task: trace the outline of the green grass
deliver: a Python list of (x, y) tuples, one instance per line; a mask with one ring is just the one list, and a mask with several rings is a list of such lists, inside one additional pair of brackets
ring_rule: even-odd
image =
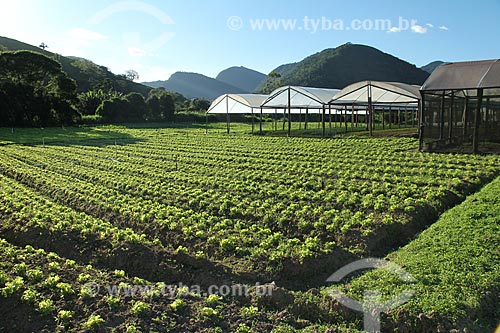
[(500, 320), (500, 176), (479, 192), (470, 196), (461, 204), (443, 214), (437, 222), (426, 230), (416, 239), (403, 248), (388, 256), (389, 260), (401, 266), (415, 278), (417, 282), (407, 285), (391, 274), (382, 270), (372, 271), (351, 282), (348, 289), (351, 295), (361, 299), (364, 290), (380, 290), (387, 296), (399, 294), (404, 289), (416, 290), (415, 296), (406, 304), (388, 314), (385, 325), (389, 331), (398, 327), (420, 332), (435, 332), (440, 325), (447, 330), (458, 329), (462, 332), (466, 328), (471, 332), (492, 332)]

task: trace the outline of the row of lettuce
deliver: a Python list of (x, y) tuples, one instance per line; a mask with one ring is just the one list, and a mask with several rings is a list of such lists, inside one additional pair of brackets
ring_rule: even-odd
[(433, 218), (492, 178), (498, 171), (498, 158), (481, 156), (425, 155), (402, 151), (416, 143), (408, 139), (353, 139), (333, 140), (326, 145), (315, 140), (268, 138), (209, 136), (194, 134), (183, 136), (172, 130), (158, 130), (152, 139), (128, 145), (88, 146), (11, 146), (3, 148), (0, 173), (18, 181), (55, 201), (106, 222), (94, 224), (128, 230), (128, 235), (109, 231), (134, 242), (148, 238), (170, 250), (233, 265), (235, 269), (252, 267), (261, 273), (279, 274), (283, 263), (289, 260), (300, 264), (310, 259), (334, 255), (340, 250), (356, 254), (375, 251), (377, 246), (385, 242), (387, 249), (405, 241), (391, 236), (395, 233), (408, 237), (431, 222)]
[[(406, 236), (414, 236), (413, 224), (419, 219), (423, 229), (433, 218), (461, 200), (498, 175), (499, 161), (495, 156), (431, 155), (407, 151), (417, 143), (408, 139), (345, 139), (326, 142), (298, 139), (210, 136), (170, 130), (123, 130), (129, 134), (148, 139), (127, 145), (67, 146), (2, 146), (0, 165), (0, 252), (5, 259), (0, 264), (0, 288), (4, 301), (27, 305), (16, 310), (36, 314), (29, 330), (52, 330), (87, 331), (117, 327), (125, 331), (272, 332), (355, 332), (362, 327), (362, 314), (351, 312), (332, 298), (329, 289), (292, 292), (272, 285), (273, 297), (225, 297), (201, 295), (182, 288), (165, 291), (167, 284), (186, 284), (242, 283), (249, 276), (237, 274), (238, 269), (259, 273), (292, 261), (305, 264), (308, 259), (336, 255), (339, 248), (356, 256), (364, 256), (375, 250), (367, 245), (382, 238), (387, 231), (413, 229)], [(343, 292), (361, 300), (366, 290), (379, 290), (389, 299), (406, 288), (417, 291), (408, 303), (389, 312), (383, 319), (383, 331), (422, 332), (448, 331), (454, 329), (483, 332), (494, 327), (498, 321), (500, 220), (499, 202), (500, 177), (445, 214), (438, 221), (406, 246), (388, 256), (388, 260), (401, 266), (417, 280), (409, 286), (387, 272), (374, 271), (341, 285)], [(137, 295), (113, 295), (105, 287), (116, 286), (122, 290), (139, 287)], [(3, 326), (22, 325), (15, 315), (3, 317)], [(385, 225), (399, 228), (384, 229)]]

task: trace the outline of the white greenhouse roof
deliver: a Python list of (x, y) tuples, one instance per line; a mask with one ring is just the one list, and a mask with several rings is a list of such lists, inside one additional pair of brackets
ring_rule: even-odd
[(317, 88), (293, 86), (284, 86), (273, 91), (262, 105), (263, 107), (270, 108), (289, 108), (289, 96), (290, 98), (290, 107), (293, 109), (307, 108), (312, 109), (320, 109), (330, 101), (339, 91), (338, 89), (331, 89)]
[(220, 113), (227, 114), (225, 113), (236, 114), (234, 113), (248, 114), (256, 111), (256, 109), (260, 109), (261, 104), (265, 101), (268, 96), (267, 95), (251, 94), (225, 94), (220, 96), (212, 102), (207, 112), (208, 113)]
[(371, 93), (373, 104), (413, 104), (418, 102), (421, 98), (419, 88), (419, 86), (396, 82), (363, 81), (349, 85), (343, 89), (330, 100), (330, 104), (355, 104), (368, 105), (368, 95)]

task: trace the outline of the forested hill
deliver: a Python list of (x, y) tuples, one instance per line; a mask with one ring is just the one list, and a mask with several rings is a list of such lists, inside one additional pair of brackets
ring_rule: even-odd
[[(274, 71), (281, 75), (281, 84), (288, 85), (308, 86), (340, 89), (355, 82), (366, 80), (393, 81), (421, 85), (427, 78), (429, 74), (416, 66), (391, 55), (369, 46), (348, 43), (335, 48), (326, 49), (306, 58), (299, 62), (279, 66)], [(265, 82), (260, 85), (258, 90), (263, 90)]]
[(0, 36), (0, 50), (9, 50), (13, 51), (22, 50), (26, 50), (38, 52), (54, 59), (61, 63), (63, 70), (77, 82), (77, 92), (84, 92), (89, 90), (93, 87), (107, 82), (114, 90), (125, 93), (136, 92), (140, 93), (146, 97), (151, 89), (147, 86), (128, 80), (124, 76), (112, 74), (105, 66), (100, 66), (88, 60), (74, 57), (67, 57), (44, 50), (41, 48), (12, 39)]
[(233, 66), (222, 71), (217, 75), (216, 80), (220, 81), (225, 83), (236, 87), (244, 91), (253, 92), (262, 81), (266, 79), (266, 75), (257, 71), (241, 66)]

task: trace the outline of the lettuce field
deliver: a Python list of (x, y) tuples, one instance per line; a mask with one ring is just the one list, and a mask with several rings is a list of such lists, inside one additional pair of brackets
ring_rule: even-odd
[[(2, 129), (0, 141), (0, 276), (0, 330), (24, 332), (38, 331), (173, 332), (358, 332), (362, 327), (341, 309), (329, 303), (328, 311), (313, 310), (326, 307), (322, 289), (328, 276), (349, 262), (368, 256), (383, 257), (409, 243), (447, 211), (478, 191), (500, 174), (500, 157), (458, 154), (430, 154), (417, 152), (418, 140), (410, 138), (367, 138), (362, 136), (326, 139), (255, 136), (242, 133), (229, 135), (203, 129), (100, 127), (80, 130), (84, 132), (48, 139), (34, 131), (25, 130), (25, 136), (10, 139), (10, 130)], [(246, 285), (253, 293), (243, 296), (220, 295), (205, 293), (211, 285)], [(111, 295), (103, 286), (143, 286), (140, 293)], [(275, 290), (272, 297), (258, 297), (256, 284)], [(179, 287), (165, 295), (165, 286), (200, 286), (200, 292), (190, 291), (188, 287)], [(432, 311), (432, 304), (426, 304), (425, 311)], [(356, 289), (365, 280), (358, 279)]]

